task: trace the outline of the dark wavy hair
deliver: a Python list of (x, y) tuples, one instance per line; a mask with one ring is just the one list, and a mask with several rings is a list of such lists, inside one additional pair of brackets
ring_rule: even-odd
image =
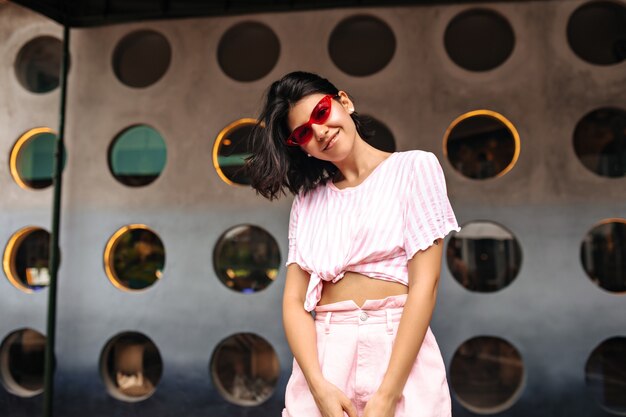
[[(265, 103), (258, 119), (259, 123), (254, 126), (249, 137), (249, 144), (252, 155), (245, 159), (244, 171), (257, 193), (271, 200), (279, 198), (281, 193), (286, 195), (285, 187), (294, 195), (300, 192), (305, 194), (319, 185), (324, 184), (332, 178), (338, 170), (336, 166), (330, 162), (307, 156), (299, 146), (288, 146), (284, 143), (291, 133), (287, 123), (288, 112), (297, 102), (306, 96), (316, 93), (336, 95), (339, 90), (328, 80), (312, 73), (297, 71), (286, 75), (279, 80), (272, 83), (267, 91)], [(372, 134), (365, 126), (366, 121), (354, 111), (351, 116), (360, 137), (367, 140)]]

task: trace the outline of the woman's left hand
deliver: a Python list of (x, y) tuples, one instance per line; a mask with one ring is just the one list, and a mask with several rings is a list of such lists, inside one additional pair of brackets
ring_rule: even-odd
[(378, 390), (370, 399), (367, 403), (364, 409), (363, 417), (394, 417), (397, 405), (397, 401), (390, 397), (382, 395)]

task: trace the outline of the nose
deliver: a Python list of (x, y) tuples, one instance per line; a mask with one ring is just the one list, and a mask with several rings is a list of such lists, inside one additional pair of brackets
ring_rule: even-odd
[(315, 135), (316, 139), (319, 141), (324, 139), (328, 133), (329, 130), (328, 127), (323, 124), (312, 124), (311, 126)]

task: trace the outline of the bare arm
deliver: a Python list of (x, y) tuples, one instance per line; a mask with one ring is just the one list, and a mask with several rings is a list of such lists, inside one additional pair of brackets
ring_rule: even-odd
[(313, 318), (303, 307), (309, 278), (309, 274), (301, 269), (296, 263), (288, 264), (286, 282), (283, 297), (283, 324), (289, 346), (311, 389), (320, 383), (323, 378), (317, 356), (315, 324)]
[(288, 264), (286, 282), (283, 297), (283, 323), (288, 343), (293, 354), (304, 375), (310, 390), (323, 417), (344, 417), (343, 410), (351, 417), (356, 417), (356, 409), (344, 393), (324, 378), (320, 368), (317, 352), (317, 340), (314, 319), (303, 307), (309, 279), (309, 274), (301, 269), (296, 263)]
[(422, 251), (418, 251), (408, 263), (409, 290), (387, 370), (378, 390), (368, 403), (363, 416), (393, 417), (397, 403), (401, 396), (403, 390), (426, 334), (436, 302), (438, 284), (441, 266), (443, 239), (438, 239), (435, 244)]

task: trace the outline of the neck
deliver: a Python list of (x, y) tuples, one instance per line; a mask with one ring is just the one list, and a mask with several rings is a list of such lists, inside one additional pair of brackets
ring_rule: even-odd
[(338, 170), (333, 179), (333, 182), (346, 181), (349, 183), (355, 183), (365, 176), (365, 177), (385, 159), (391, 154), (381, 151), (368, 144), (362, 139), (358, 138), (355, 142), (352, 151), (343, 160), (337, 161), (333, 161), (333, 165), (337, 166)]

